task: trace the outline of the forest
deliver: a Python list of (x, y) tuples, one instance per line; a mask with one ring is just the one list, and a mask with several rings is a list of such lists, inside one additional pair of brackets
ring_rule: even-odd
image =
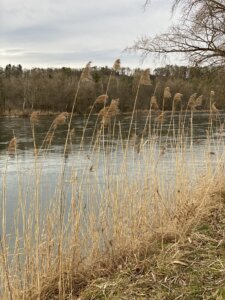
[[(74, 95), (83, 69), (75, 69), (66, 67), (58, 68), (49, 68), (45, 69), (41, 68), (26, 69), (19, 65), (9, 65), (0, 68), (0, 114), (21, 113), (27, 114), (34, 110), (39, 110), (45, 112), (71, 111)], [(163, 94), (166, 87), (170, 87), (171, 99), (164, 108), (168, 110), (172, 109), (172, 103), (173, 95), (180, 92), (183, 96), (180, 108), (186, 108), (191, 95), (197, 92), (197, 97), (202, 96), (202, 105), (196, 109), (208, 110), (210, 105), (210, 93), (214, 90), (216, 105), (219, 109), (225, 109), (225, 73), (224, 68), (217, 66), (193, 67), (169, 65), (151, 71), (151, 85), (142, 86), (139, 92), (136, 107), (139, 110), (148, 110), (150, 107), (151, 96), (155, 95), (160, 109), (162, 108)], [(89, 112), (98, 96), (107, 93), (109, 101), (116, 98), (120, 99), (119, 108), (121, 112), (128, 112), (132, 111), (138, 83), (142, 69), (121, 68), (117, 73), (107, 66), (103, 67), (92, 66), (91, 70), (92, 80), (81, 82), (74, 112), (78, 114), (84, 114)], [(102, 107), (102, 104), (96, 104), (92, 110), (93, 113), (97, 113)]]

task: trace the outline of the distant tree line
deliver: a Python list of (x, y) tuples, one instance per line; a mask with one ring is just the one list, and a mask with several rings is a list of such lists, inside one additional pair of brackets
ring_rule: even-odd
[[(21, 65), (9, 65), (4, 68), (0, 68), (0, 112), (2, 113), (17, 110), (22, 112), (35, 110), (52, 111), (70, 111), (73, 103), (74, 97), (82, 70), (64, 67), (60, 68), (44, 68), (23, 69)], [(203, 96), (203, 102), (200, 109), (208, 109), (210, 93), (213, 89), (215, 93), (215, 100), (218, 108), (225, 108), (225, 69), (216, 66), (212, 67), (193, 67), (169, 65), (165, 67), (155, 69), (151, 76), (152, 86), (142, 86), (139, 92), (136, 108), (142, 110), (150, 109), (150, 102), (152, 95), (156, 96), (159, 106), (162, 106), (163, 96), (165, 87), (169, 87), (172, 94), (179, 93), (183, 94), (181, 106), (186, 107), (191, 94), (196, 93)], [(93, 104), (98, 96), (107, 92), (109, 101), (114, 98), (120, 98), (120, 103), (119, 107), (122, 112), (127, 112), (132, 110), (137, 89), (140, 69), (121, 68), (119, 72), (111, 74), (111, 69), (107, 67), (92, 67), (92, 80), (88, 82), (81, 82), (75, 108), (75, 112), (81, 114), (89, 112)], [(92, 111), (97, 112), (102, 108), (101, 104), (97, 104)], [(172, 109), (172, 96), (170, 101), (167, 105), (167, 109)], [(107, 87), (111, 75), (109, 87)]]

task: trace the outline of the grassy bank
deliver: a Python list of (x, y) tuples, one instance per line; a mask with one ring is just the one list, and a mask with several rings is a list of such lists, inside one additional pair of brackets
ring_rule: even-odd
[[(225, 241), (224, 237), (225, 223), (225, 205), (224, 192), (220, 191), (210, 196), (212, 202), (207, 204), (200, 213), (192, 210), (188, 218), (191, 223), (190, 229), (184, 232), (179, 229), (176, 231), (165, 231), (152, 237), (145, 245), (143, 249), (139, 249), (130, 255), (129, 257), (125, 256), (115, 263), (113, 270), (106, 270), (107, 276), (103, 273), (99, 277), (94, 279), (90, 278), (80, 292), (80, 299), (149, 299), (158, 300), (163, 299), (167, 300), (182, 299), (190, 300), (195, 299), (215, 299), (220, 300), (225, 299)], [(110, 264), (107, 260), (105, 264)]]

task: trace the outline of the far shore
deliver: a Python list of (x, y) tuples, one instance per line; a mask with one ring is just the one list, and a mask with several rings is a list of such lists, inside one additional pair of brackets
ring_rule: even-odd
[[(33, 111), (36, 111), (38, 112), (40, 116), (54, 116), (58, 115), (64, 111), (53, 111), (31, 110), (20, 111), (18, 110), (9, 110), (11, 111), (0, 112), (0, 117), (11, 117), (9, 118), (18, 117), (25, 118), (30, 116)], [(138, 109), (137, 108), (136, 113), (146, 115), (150, 112), (149, 111), (148, 109)], [(192, 112), (198, 112), (198, 113), (202, 112), (203, 113), (210, 113), (210, 110), (204, 109), (197, 109)], [(85, 113), (74, 113), (75, 116), (84, 116), (89, 114), (89, 112)], [(132, 113), (132, 111), (127, 111), (129, 112), (121, 112), (121, 115), (131, 115)], [(160, 110), (152, 110), (152, 112), (156, 114), (162, 111)], [(172, 113), (172, 110), (165, 110), (166, 113)], [(98, 115), (98, 113), (93, 113), (90, 115)], [(182, 112), (177, 110), (177, 111), (174, 112), (177, 113)], [(186, 111), (191, 112), (190, 108)], [(183, 113), (184, 112), (187, 110), (183, 109)]]

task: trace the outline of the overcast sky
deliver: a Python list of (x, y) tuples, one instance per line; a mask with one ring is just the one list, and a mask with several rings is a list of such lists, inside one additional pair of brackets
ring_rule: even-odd
[(149, 58), (142, 66), (140, 63), (140, 56), (123, 53), (124, 48), (131, 46), (138, 37), (148, 35), (152, 36), (166, 30), (175, 20), (171, 19), (171, 8), (172, 0), (152, 0), (150, 6), (144, 11), (143, 7), (145, 0), (0, 0), (0, 65), (4, 66), (9, 63), (14, 64), (21, 64), (25, 67), (59, 67), (64, 66), (77, 67), (81, 67), (91, 60), (93, 65), (102, 66), (106, 65), (111, 66), (116, 58), (121, 58), (122, 66), (139, 67), (156, 67), (161, 62), (156, 62)]

